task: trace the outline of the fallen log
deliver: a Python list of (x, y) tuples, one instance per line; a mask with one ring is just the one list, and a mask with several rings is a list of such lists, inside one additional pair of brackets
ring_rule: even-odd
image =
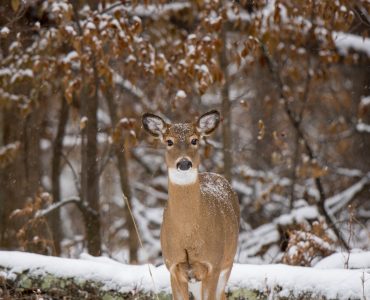
[[(80, 259), (72, 259), (48, 256), (12, 251), (0, 251), (0, 299), (37, 299), (41, 300), (58, 299), (68, 300), (81, 299), (101, 299), (105, 300), (122, 299), (171, 299), (170, 276), (164, 265), (157, 267), (151, 265), (126, 265), (105, 257), (93, 257), (83, 253)], [(367, 299), (370, 295), (370, 275), (366, 269), (361, 270), (339, 269), (326, 269), (288, 266), (284, 265), (247, 265), (235, 264), (227, 288), (227, 299), (286, 299)], [(364, 253), (356, 257), (356, 261), (368, 257), (368, 253)]]

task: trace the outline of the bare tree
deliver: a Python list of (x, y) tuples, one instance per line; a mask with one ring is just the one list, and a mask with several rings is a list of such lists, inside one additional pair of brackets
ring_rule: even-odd
[[(57, 129), (57, 133), (53, 145), (52, 168), (52, 173), (51, 177), (52, 181), (52, 190), (53, 202), (57, 203), (61, 201), (61, 188), (60, 183), (61, 165), (61, 161), (63, 153), (63, 141), (67, 124), (69, 111), (69, 106), (64, 96), (61, 100), (61, 106), (59, 116), (59, 121)], [(56, 253), (55, 254), (59, 256), (61, 253), (61, 247), (62, 233), (61, 228), (60, 215), (59, 210), (55, 210), (50, 216), (51, 229), (53, 234), (54, 245)]]

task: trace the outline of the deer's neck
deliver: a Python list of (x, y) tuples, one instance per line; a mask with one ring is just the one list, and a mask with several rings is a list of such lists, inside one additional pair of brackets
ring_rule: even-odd
[[(194, 173), (190, 174), (183, 174), (185, 178), (176, 178), (173, 173), (171, 175), (171, 170), (169, 170), (169, 180), (168, 189), (169, 197), (168, 208), (171, 213), (186, 215), (186, 211), (196, 212), (199, 207), (200, 203), (200, 185), (198, 172), (197, 170), (193, 170)], [(181, 174), (176, 174), (175, 176), (181, 176)]]

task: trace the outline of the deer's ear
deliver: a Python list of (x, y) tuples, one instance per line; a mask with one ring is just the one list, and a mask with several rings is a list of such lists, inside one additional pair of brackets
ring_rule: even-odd
[(142, 123), (144, 128), (148, 133), (157, 138), (161, 138), (166, 131), (167, 129), (167, 125), (165, 121), (160, 117), (150, 113), (145, 113), (142, 117)]
[(212, 110), (202, 115), (198, 120), (196, 124), (198, 132), (202, 135), (205, 136), (210, 135), (218, 126), (220, 122), (220, 113), (216, 110)]

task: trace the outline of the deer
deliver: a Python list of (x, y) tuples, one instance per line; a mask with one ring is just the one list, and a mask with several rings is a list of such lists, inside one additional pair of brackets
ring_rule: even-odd
[(166, 145), (165, 157), (168, 173), (168, 200), (164, 209), (160, 237), (162, 253), (166, 267), (169, 271), (172, 291), (172, 300), (188, 300), (191, 293), (196, 300), (221, 300), (226, 299), (225, 290), (233, 265), (238, 242), (240, 215), (239, 201), (229, 182), (222, 176), (215, 173), (205, 172), (199, 173), (200, 157), (199, 148), (201, 139), (208, 136), (214, 132), (220, 123), (220, 113), (216, 110), (212, 110), (199, 117), (194, 123), (167, 123), (159, 116), (146, 112), (142, 117), (143, 128), (152, 136)]

